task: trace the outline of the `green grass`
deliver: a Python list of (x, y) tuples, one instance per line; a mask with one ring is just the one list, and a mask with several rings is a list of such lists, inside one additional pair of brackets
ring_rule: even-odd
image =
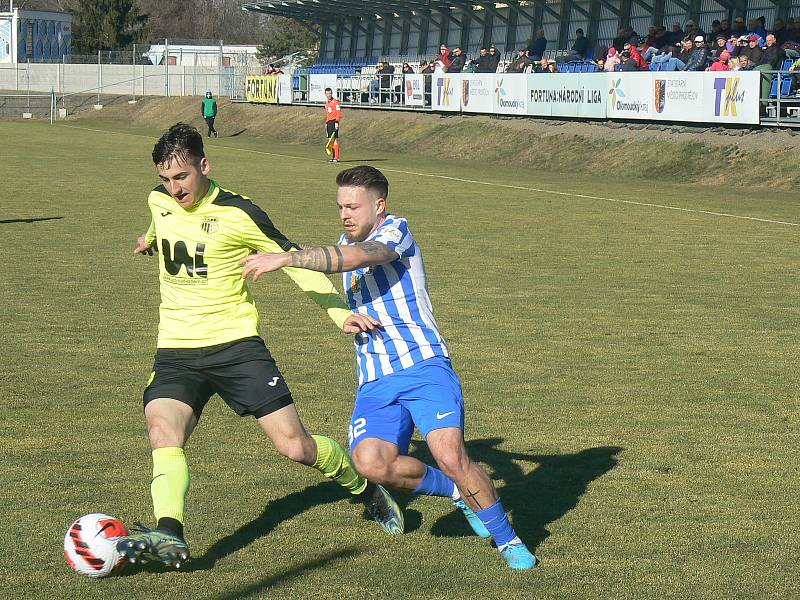
[[(60, 549), (70, 521), (85, 512), (106, 511), (126, 520), (150, 522), (150, 462), (139, 398), (152, 364), (159, 302), (154, 259), (130, 256), (135, 238), (147, 225), (146, 194), (157, 183), (149, 156), (156, 132), (87, 119), (73, 124), (109, 130), (95, 131), (34, 123), (2, 123), (4, 194), (0, 196), (2, 356), (0, 371), (0, 598), (150, 598), (231, 600), (241, 598), (637, 598), (788, 598), (800, 596), (798, 483), (798, 265), (800, 227), (403, 174), (409, 171), (800, 223), (800, 194), (751, 191), (625, 180), (605, 172), (591, 178), (481, 163), (479, 151), (459, 162), (343, 148), (346, 159), (371, 159), (390, 176), (392, 210), (407, 217), (425, 253), (432, 299), (466, 391), (470, 448), (491, 472), (521, 535), (536, 548), (544, 564), (531, 573), (510, 574), (492, 547), (471, 536), (445, 500), (404, 497), (411, 531), (398, 539), (385, 537), (336, 486), (278, 456), (252, 421), (239, 419), (218, 400), (211, 403), (187, 450), (192, 476), (187, 528), (197, 571), (160, 574), (142, 572), (95, 582), (69, 572)], [(286, 277), (277, 273), (256, 285), (265, 338), (289, 381), (308, 429), (344, 440), (354, 392), (351, 344)], [(252, 196), (292, 240), (327, 244), (338, 238), (333, 167), (322, 163), (322, 147), (279, 144), (243, 137), (219, 139), (208, 146), (215, 175), (225, 186)]]

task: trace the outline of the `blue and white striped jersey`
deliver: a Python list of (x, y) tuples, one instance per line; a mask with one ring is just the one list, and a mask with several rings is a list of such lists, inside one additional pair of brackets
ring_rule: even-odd
[[(355, 312), (368, 314), (380, 321), (384, 330), (371, 334), (363, 333), (355, 336), (355, 347), (359, 385), (408, 368), (424, 360), (437, 356), (449, 357), (448, 349), (434, 318), (427, 287), (425, 270), (421, 251), (408, 227), (406, 219), (389, 214), (381, 225), (366, 239), (384, 243), (399, 255), (398, 259), (390, 263), (343, 273), (343, 284), (349, 306)], [(352, 244), (343, 234), (338, 245)]]

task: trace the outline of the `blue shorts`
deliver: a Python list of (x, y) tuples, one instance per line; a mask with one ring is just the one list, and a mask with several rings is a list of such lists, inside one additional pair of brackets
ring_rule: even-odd
[(455, 427), (464, 430), (464, 405), (461, 384), (448, 359), (444, 357), (434, 357), (403, 370), (364, 384), (359, 387), (349, 429), (349, 442), (351, 450), (361, 441), (368, 438), (376, 438), (390, 442), (398, 446), (401, 454), (407, 454), (414, 426), (426, 437), (432, 430)]

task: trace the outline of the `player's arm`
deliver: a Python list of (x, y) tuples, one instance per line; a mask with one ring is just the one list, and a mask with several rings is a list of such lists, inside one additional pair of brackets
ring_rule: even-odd
[(150, 224), (146, 233), (141, 235), (137, 240), (136, 246), (134, 250), (134, 255), (139, 254), (145, 254), (149, 256), (153, 255), (154, 250), (157, 250), (156, 241), (156, 235), (154, 222), (151, 220)]
[[(347, 333), (359, 333), (380, 328), (380, 323), (367, 315), (353, 313), (343, 300), (332, 282), (322, 273), (295, 267), (287, 264), (282, 269), (310, 299), (326, 311), (328, 315), (340, 329)], [(253, 205), (255, 209), (250, 216), (254, 220), (250, 220), (243, 229), (244, 240), (248, 247), (258, 249), (258, 254), (250, 256), (272, 256), (298, 253), (298, 248), (277, 230), (264, 212)], [(247, 277), (246, 269), (242, 276)], [(248, 259), (241, 260), (244, 265)]]
[(322, 273), (335, 273), (354, 270), (360, 268), (390, 263), (400, 258), (398, 253), (381, 242), (371, 240), (346, 246), (313, 247), (293, 252), (287, 252), (271, 254), (260, 253), (248, 256), (242, 262), (245, 267), (243, 273), (245, 277), (252, 275), (255, 282), (262, 274), (289, 267), (296, 267)]

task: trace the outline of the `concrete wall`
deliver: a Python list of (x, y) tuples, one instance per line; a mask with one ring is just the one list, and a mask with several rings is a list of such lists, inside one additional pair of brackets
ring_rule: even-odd
[(165, 66), (121, 65), (43, 64), (1, 64), (0, 69), (0, 90), (15, 91), (50, 92), (52, 88), (59, 94), (97, 93), (144, 96), (182, 96), (203, 95), (209, 89), (216, 96), (230, 96), (234, 81), (233, 69), (225, 69), (220, 78), (217, 68), (178, 66), (169, 66), (168, 77)]

